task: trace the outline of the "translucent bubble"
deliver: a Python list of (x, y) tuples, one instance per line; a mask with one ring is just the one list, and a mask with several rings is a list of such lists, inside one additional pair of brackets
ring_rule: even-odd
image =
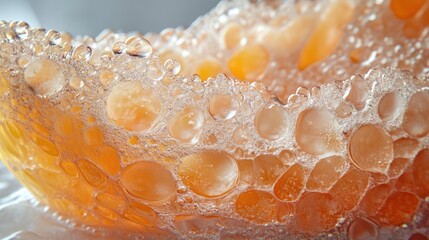
[(238, 105), (235, 99), (230, 95), (213, 95), (209, 100), (209, 111), (212, 116), (217, 120), (227, 120), (233, 118), (236, 113), (238, 109)]
[(275, 156), (271, 155), (260, 155), (253, 159), (254, 167), (254, 173), (258, 184), (264, 186), (272, 186), (279, 176), (284, 172), (285, 168), (281, 160)]
[(60, 69), (58, 64), (56, 62), (46, 59), (39, 59), (31, 62), (26, 68), (24, 72), (24, 78), (34, 92), (39, 95), (48, 97), (58, 92), (64, 87), (65, 81), (63, 74)]
[(345, 118), (351, 115), (353, 108), (348, 102), (345, 102), (343, 101), (339, 103), (336, 109), (336, 115), (340, 118)]
[(14, 29), (15, 31), (21, 39), (25, 39), (28, 36), (29, 24), (23, 21), (17, 23)]
[(164, 64), (164, 70), (166, 74), (166, 75), (170, 76), (174, 76), (178, 74), (180, 72), (181, 68), (181, 67), (180, 63), (172, 59), (167, 59)]
[(145, 58), (149, 57), (153, 53), (153, 49), (150, 43), (145, 39), (140, 37), (134, 36), (129, 38), (128, 38), (125, 43), (126, 47), (126, 53), (132, 56), (140, 57)]
[(46, 34), (46, 38), (48, 41), (50, 45), (58, 45), (60, 44), (62, 39), (61, 38), (61, 34), (58, 32), (54, 30), (49, 30)]
[(404, 100), (400, 94), (394, 92), (392, 93), (387, 94), (381, 98), (378, 107), (378, 113), (381, 119), (385, 121), (396, 119), (400, 114), (403, 108), (402, 107), (404, 104)]
[(238, 126), (234, 131), (232, 137), (233, 142), (240, 145), (244, 145), (250, 141), (251, 139), (251, 134), (248, 126), (244, 125), (242, 126)]
[(325, 154), (324, 153), (337, 151), (340, 149), (341, 143), (340, 139), (338, 135), (338, 131), (339, 125), (331, 113), (324, 109), (311, 108), (301, 112), (298, 118), (295, 131), (295, 137), (297, 142), (301, 149), (310, 154), (315, 155)]
[(235, 159), (226, 153), (208, 151), (210, 152), (203, 152), (189, 155), (181, 159), (181, 164), (179, 165), (178, 172), (184, 183), (186, 185), (194, 192), (199, 195), (209, 197), (213, 197), (222, 195), (231, 190), (235, 185), (238, 179), (238, 167)]
[(255, 128), (258, 134), (263, 138), (271, 140), (281, 139), (284, 135), (286, 131), (287, 127), (287, 115), (285, 110), (281, 106), (273, 105), (264, 106), (258, 110), (255, 116), (254, 122)]
[(367, 98), (368, 98), (368, 94), (369, 90), (367, 85), (365, 79), (358, 75), (357, 76), (353, 76), (350, 81), (351, 85), (350, 86), (347, 90), (345, 95), (345, 99), (350, 102), (353, 103), (356, 108), (356, 109), (361, 110), (365, 107)]
[(23, 68), (27, 67), (31, 60), (31, 56), (27, 55), (22, 55), (24, 56), (19, 57), (17, 61), (18, 66), (22, 68)]
[(307, 181), (307, 190), (320, 191), (324, 192), (328, 191), (344, 172), (347, 166), (347, 160), (340, 156), (331, 156), (326, 158), (320, 159), (316, 164), (312, 170), (310, 175)]
[(81, 88), (85, 85), (83, 80), (78, 77), (73, 77), (69, 80), (69, 84), (72, 88), (77, 89)]
[(352, 161), (359, 169), (370, 172), (377, 172), (382, 173), (386, 172), (393, 158), (393, 142), (389, 133), (378, 125), (369, 124), (360, 127), (353, 133), (349, 141), (349, 150)]
[(423, 137), (429, 133), (429, 91), (421, 91), (423, 92), (418, 92), (413, 95), (410, 100), (407, 107), (404, 117), (403, 127), (406, 132), (415, 137)]
[(235, 203), (235, 211), (242, 217), (248, 220), (261, 224), (270, 222), (274, 220), (276, 216), (277, 203), (275, 197), (271, 193), (259, 190), (252, 190), (254, 189), (240, 193), (238, 196)]
[(204, 123), (204, 113), (198, 108), (189, 106), (184, 108), (181, 112), (177, 113), (176, 116), (171, 119), (169, 123), (168, 128), (170, 136), (184, 143), (194, 144), (198, 142), (203, 129)]
[(101, 84), (106, 86), (110, 84), (112, 80), (113, 81), (116, 77), (116, 75), (113, 71), (107, 70), (101, 70), (99, 76), (99, 80)]
[(106, 108), (109, 119), (118, 125), (123, 127), (128, 130), (133, 131), (143, 131), (149, 129), (154, 124), (160, 113), (162, 106), (161, 101), (158, 95), (152, 91), (149, 87), (145, 86), (138, 82), (122, 82), (122, 83), (115, 85), (107, 97)]
[(378, 226), (373, 222), (367, 219), (363, 218), (357, 218), (349, 225), (347, 233), (348, 239), (352, 240), (377, 239), (378, 235)]
[(100, 187), (104, 186), (107, 182), (107, 176), (95, 165), (91, 162), (85, 159), (82, 159), (78, 161), (78, 167), (82, 175), (87, 182), (89, 184), (95, 187)]
[(150, 201), (162, 201), (167, 199), (171, 197), (176, 191), (176, 184), (175, 180), (170, 172), (160, 164), (155, 162), (151, 162), (143, 161), (129, 166), (125, 168), (121, 175), (120, 182), (124, 186), (128, 193), (140, 199)]
[(123, 42), (117, 41), (119, 42), (115, 42), (112, 47), (112, 50), (114, 54), (120, 54), (124, 52), (125, 52), (126, 48), (126, 46), (124, 42)]
[(72, 54), (72, 58), (79, 61), (88, 61), (91, 57), (92, 53), (92, 49), (88, 46), (83, 45), (79, 45), (74, 49)]
[(275, 184), (273, 190), (276, 197), (284, 201), (293, 201), (297, 199), (301, 193), (304, 187), (304, 180), (306, 173), (305, 169), (300, 164), (296, 163), (284, 172)]

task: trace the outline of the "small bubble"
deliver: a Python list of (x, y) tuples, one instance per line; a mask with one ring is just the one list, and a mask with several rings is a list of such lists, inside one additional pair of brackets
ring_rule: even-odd
[(23, 21), (17, 23), (14, 29), (16, 33), (17, 35), (18, 33), (18, 36), (22, 39), (26, 38), (28, 35), (28, 31), (29, 27), (28, 23), (27, 23)]
[(118, 54), (123, 54), (121, 53), (125, 52), (126, 46), (124, 42), (122, 42), (118, 41), (113, 44), (112, 49), (113, 53)]
[(90, 58), (92, 53), (92, 49), (88, 46), (82, 45), (78, 45), (73, 51), (72, 55), (73, 59), (80, 61), (88, 61)]
[(267, 105), (261, 107), (256, 114), (254, 120), (254, 125), (256, 130), (260, 137), (271, 140), (275, 140), (283, 138), (286, 132), (287, 126), (287, 114), (285, 110), (282, 106), (276, 105)]
[(233, 133), (232, 138), (233, 142), (240, 145), (244, 145), (250, 141), (251, 139), (251, 135), (249, 129), (249, 127), (245, 125), (244, 125), (236, 128)]
[(187, 106), (181, 112), (177, 113), (175, 117), (170, 120), (168, 127), (169, 132), (170, 136), (184, 143), (195, 144), (198, 142), (202, 133), (204, 124), (204, 115), (202, 111), (197, 107)]
[(308, 88), (302, 87), (298, 87), (297, 91), (296, 89), (296, 94), (303, 96), (308, 98), (310, 95), (310, 90), (306, 89)]
[(24, 56), (19, 57), (17, 61), (17, 63), (20, 68), (24, 68), (27, 67), (31, 59), (31, 57), (27, 55), (22, 55)]
[(341, 118), (345, 118), (351, 115), (352, 113), (353, 108), (350, 103), (343, 101), (339, 103), (336, 109), (336, 113), (337, 117)]
[(148, 77), (153, 80), (158, 81), (162, 79), (163, 75), (163, 73), (161, 69), (153, 66), (149, 66), (146, 71), (147, 77)]
[(84, 86), (84, 82), (78, 77), (73, 77), (69, 80), (69, 84), (72, 88), (77, 89), (82, 88)]
[(238, 109), (238, 105), (237, 102), (232, 96), (228, 95), (215, 95), (210, 98), (209, 103), (209, 112), (215, 120), (226, 120), (230, 119), (234, 117)]
[(11, 29), (6, 29), (6, 38), (10, 41), (14, 41), (17, 37), (16, 32)]
[(49, 30), (46, 34), (46, 40), (48, 40), (49, 44), (52, 45), (59, 45), (61, 42), (61, 34), (58, 32), (54, 30)]
[(106, 86), (111, 83), (111, 81), (115, 79), (116, 77), (115, 73), (113, 71), (107, 70), (102, 70), (99, 75), (99, 80), (102, 85)]
[(172, 59), (167, 59), (164, 64), (164, 69), (167, 75), (173, 75), (171, 76), (177, 75), (180, 71), (181, 67), (180, 63)]
[(126, 47), (126, 51), (128, 55), (145, 58), (149, 57), (153, 53), (153, 49), (150, 43), (145, 39), (140, 37), (134, 36), (129, 38), (128, 38), (125, 43)]
[(46, 59), (39, 59), (30, 63), (26, 68), (24, 72), (24, 77), (26, 81), (36, 94), (43, 96), (50, 96), (58, 92), (63, 88), (64, 82), (64, 76), (59, 66), (56, 62)]

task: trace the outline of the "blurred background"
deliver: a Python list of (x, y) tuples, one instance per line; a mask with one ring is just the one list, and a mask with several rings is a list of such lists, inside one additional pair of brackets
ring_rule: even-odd
[(112, 0), (100, 1), (76, 0), (69, 1), (61, 0), (57, 1), (49, 0), (0, 0), (0, 20), (22, 20), (28, 22), (31, 27), (40, 27), (70, 32), (74, 35), (83, 35), (96, 36), (103, 30), (107, 28), (115, 31), (126, 32), (137, 31), (142, 33), (153, 32), (159, 32), (168, 27), (189, 26), (195, 19), (209, 11), (216, 6), (219, 0), (158, 0), (154, 1), (128, 0), (116, 1)]

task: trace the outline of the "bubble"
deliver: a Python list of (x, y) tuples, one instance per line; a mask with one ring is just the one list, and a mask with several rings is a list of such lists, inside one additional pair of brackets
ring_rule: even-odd
[(46, 138), (41, 136), (37, 134), (31, 134), (32, 141), (43, 150), (43, 151), (52, 156), (59, 156), (59, 153), (55, 143)]
[(151, 208), (143, 204), (135, 202), (130, 202), (128, 207), (127, 208), (124, 212), (124, 218), (135, 223), (145, 226), (149, 226), (152, 227), (157, 225), (158, 221), (158, 217), (156, 212)]
[(89, 61), (91, 57), (92, 53), (92, 51), (91, 47), (83, 45), (79, 45), (75, 48), (74, 49), (72, 54), (72, 58), (79, 61)]
[(170, 136), (184, 143), (194, 144), (198, 142), (202, 133), (204, 124), (204, 114), (199, 108), (191, 106), (187, 106), (179, 112), (170, 120), (168, 125), (168, 129)]
[(18, 22), (14, 29), (16, 33), (22, 39), (23, 39), (27, 38), (29, 29), (29, 24), (23, 21), (19, 21), (21, 22)]
[(178, 169), (178, 173), (184, 184), (188, 186), (192, 191), (199, 195), (207, 197), (214, 197), (223, 195), (232, 189), (236, 185), (238, 178), (238, 167), (235, 159), (226, 153), (220, 152), (206, 151), (208, 152), (195, 153), (182, 158)]
[(78, 170), (74, 162), (70, 161), (61, 160), (59, 164), (60, 168), (67, 174), (70, 176), (74, 177), (78, 177)]
[(254, 121), (254, 125), (256, 130), (260, 137), (271, 140), (275, 140), (283, 138), (286, 132), (287, 126), (287, 114), (285, 110), (281, 106), (275, 105), (267, 105), (269, 106), (264, 106), (259, 109), (255, 116)]
[[(132, 56), (140, 57), (142, 58), (146, 58), (151, 56), (153, 52), (153, 49), (150, 43), (144, 38), (135, 36), (131, 36), (133, 37), (128, 38), (125, 43), (126, 47), (126, 53)], [(122, 50), (116, 51), (115, 50), (116, 48), (114, 47), (114, 51), (115, 53), (122, 52)]]
[(126, 44), (123, 42), (117, 41), (119, 42), (115, 42), (112, 47), (112, 50), (114, 54), (120, 54), (125, 52), (126, 48)]
[(406, 132), (415, 137), (423, 137), (429, 133), (429, 91), (421, 91), (423, 92), (418, 92), (413, 95), (410, 100), (407, 107), (404, 117), (403, 127)]
[(27, 55), (26, 55), (19, 57), (17, 61), (18, 66), (21, 68), (26, 68), (30, 62), (31, 61), (31, 57)]
[(95, 165), (91, 162), (85, 159), (82, 159), (78, 161), (77, 165), (83, 177), (87, 182), (89, 184), (95, 187), (99, 188), (104, 186), (107, 182), (107, 176)]
[(347, 160), (340, 156), (331, 156), (329, 157), (320, 159), (313, 168), (309, 177), (306, 185), (308, 190), (325, 192), (329, 190), (341, 176), (345, 172), (347, 165)]
[(337, 117), (341, 118), (345, 118), (350, 116), (352, 113), (353, 107), (348, 103), (343, 101), (339, 103), (336, 109), (336, 113)]
[(394, 92), (384, 95), (381, 99), (378, 106), (378, 114), (382, 120), (386, 121), (393, 120), (399, 117), (400, 113), (401, 113), (403, 104), (404, 104), (404, 100), (400, 94)]
[(238, 196), (235, 203), (235, 211), (242, 217), (246, 219), (260, 224), (264, 223), (268, 223), (274, 220), (276, 216), (276, 212), (277, 204), (275, 199), (273, 195), (267, 192), (259, 190), (252, 190), (254, 189), (240, 193)]
[(423, 198), (429, 196), (429, 184), (428, 186), (429, 178), (429, 149), (425, 149), (421, 151), (420, 151), (415, 158), (412, 168), (413, 168), (413, 175), (415, 183), (416, 191), (419, 196)]
[(103, 144), (104, 142), (104, 135), (103, 131), (99, 128), (95, 126), (94, 126), (87, 128), (84, 132), (83, 137), (86, 143), (91, 146), (98, 146)]
[(175, 180), (170, 172), (164, 167), (158, 163), (154, 162), (144, 161), (140, 161), (137, 163), (129, 166), (124, 169), (122, 173), (120, 178), (120, 182), (128, 193), (132, 195), (137, 198), (148, 201), (164, 201), (170, 198), (176, 191), (176, 184)]
[(112, 91), (108, 95), (106, 103), (107, 116), (111, 121), (120, 126), (121, 126), (130, 131), (136, 131), (136, 132), (148, 130), (156, 121), (161, 112), (162, 105), (159, 96), (148, 87), (138, 82), (121, 82), (113, 87)]
[(357, 110), (361, 110), (365, 107), (369, 94), (369, 90), (367, 85), (365, 79), (358, 75), (353, 77), (352, 77), (350, 81), (350, 86), (347, 90), (345, 94), (345, 99), (350, 102), (354, 104), (354, 105)]
[(369, 178), (369, 174), (358, 170), (354, 168), (349, 168), (348, 172), (345, 173), (333, 186), (328, 192), (337, 200), (338, 207), (343, 211), (349, 211), (355, 208), (359, 202), (363, 192), (367, 189), (370, 180)]
[(275, 196), (279, 199), (283, 201), (292, 201), (297, 200), (302, 191), (304, 187), (304, 180), (306, 173), (305, 169), (301, 165), (296, 163), (286, 170), (280, 178), (276, 182), (273, 189)]
[(375, 186), (367, 191), (365, 195), (361, 201), (359, 207), (362, 211), (368, 214), (368, 216), (375, 216), (378, 211), (382, 206), (387, 198), (391, 193), (393, 188), (393, 184), (381, 184)]
[(405, 158), (395, 158), (392, 162), (389, 168), (388, 175), (391, 178), (396, 178), (400, 176), (405, 170), (408, 166), (409, 162), (409, 160)]
[(372, 124), (368, 124), (360, 127), (351, 135), (349, 142), (349, 153), (353, 164), (360, 169), (364, 171), (378, 173), (385, 173), (394, 157), (393, 148), (393, 142), (389, 133), (380, 126)]
[(261, 155), (259, 156), (258, 156), (253, 160), (254, 164), (254, 173), (257, 181), (259, 185), (268, 186), (273, 185), (274, 183), (280, 175), (284, 172), (285, 168), (283, 164), (280, 160), (280, 159), (272, 155)]
[(301, 112), (297, 120), (295, 131), (295, 135), (296, 141), (302, 150), (312, 155), (320, 155), (325, 153), (338, 151), (341, 147), (341, 140), (338, 134), (339, 125), (333, 115), (325, 109), (311, 108)]
[(238, 126), (234, 131), (232, 137), (233, 142), (239, 145), (244, 145), (248, 143), (251, 139), (251, 134), (249, 130), (249, 127), (245, 125), (241, 126)]
[(110, 84), (116, 77), (116, 75), (113, 71), (107, 70), (101, 70), (99, 74), (99, 80), (102, 85), (106, 86)]
[(279, 159), (284, 163), (287, 165), (290, 165), (294, 163), (296, 159), (296, 155), (292, 151), (285, 149), (286, 150), (282, 150), (279, 154)]
[(60, 44), (62, 39), (61, 38), (61, 34), (58, 32), (54, 30), (49, 30), (46, 34), (46, 38), (48, 41), (50, 45), (58, 45)]
[(55, 62), (51, 60), (45, 59), (38, 59), (31, 62), (25, 69), (24, 74), (24, 78), (27, 83), (34, 92), (38, 95), (48, 97), (53, 95), (61, 90), (65, 84), (65, 80), (63, 74), (60, 69), (59, 65)]
[(161, 69), (157, 67), (153, 66), (148, 66), (147, 70), (146, 71), (147, 76), (151, 79), (157, 81), (161, 80), (163, 77), (163, 73)]
[(377, 217), (381, 224), (385, 225), (398, 226), (402, 224), (407, 223), (411, 221), (416, 211), (419, 204), (419, 200), (414, 194), (406, 192), (394, 192), (388, 197), (383, 206), (378, 212)]
[(393, 142), (394, 156), (397, 157), (407, 158), (408, 157), (414, 157), (418, 150), (420, 146), (419, 142), (415, 139), (411, 138), (400, 138)]
[(213, 117), (214, 119), (219, 120), (227, 120), (233, 118), (237, 112), (238, 108), (238, 105), (235, 99), (230, 95), (213, 95), (209, 100), (209, 112)]
[(357, 218), (350, 224), (347, 231), (347, 235), (348, 239), (353, 240), (364, 240), (368, 239), (369, 240), (371, 239), (376, 240), (378, 236), (378, 228), (377, 224), (365, 218)]
[(337, 223), (340, 212), (339, 211), (338, 204), (331, 194), (314, 192), (310, 192), (303, 195), (298, 203), (297, 203), (295, 216), (296, 220), (296, 226), (300, 231), (305, 232), (309, 232), (313, 233), (322, 232), (333, 228)]
[(181, 70), (181, 66), (180, 63), (172, 59), (167, 59), (164, 64), (164, 70), (167, 76), (173, 76), (177, 75), (180, 71)]
[(69, 84), (72, 88), (77, 89), (84, 87), (85, 84), (83, 80), (78, 77), (73, 77), (69, 80)]

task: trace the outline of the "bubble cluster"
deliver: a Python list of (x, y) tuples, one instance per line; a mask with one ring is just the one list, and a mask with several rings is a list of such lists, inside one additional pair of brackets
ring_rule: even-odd
[(95, 38), (85, 37), (73, 39), (69, 34), (31, 28), (23, 22), (0, 22), (0, 157), (22, 184), (53, 211), (80, 224), (130, 231), (130, 236), (150, 234), (162, 238), (288, 238), (331, 237), (355, 239), (397, 237), (413, 239), (429, 234), (427, 220), (429, 189), (429, 97), (427, 73), (427, 43), (420, 40), (427, 38), (426, 18), (428, 3), (403, 6), (399, 1), (292, 1), (267, 3), (235, 0), (222, 2), (212, 12), (198, 20), (188, 29), (168, 29), (158, 34), (119, 34), (106, 31)]

